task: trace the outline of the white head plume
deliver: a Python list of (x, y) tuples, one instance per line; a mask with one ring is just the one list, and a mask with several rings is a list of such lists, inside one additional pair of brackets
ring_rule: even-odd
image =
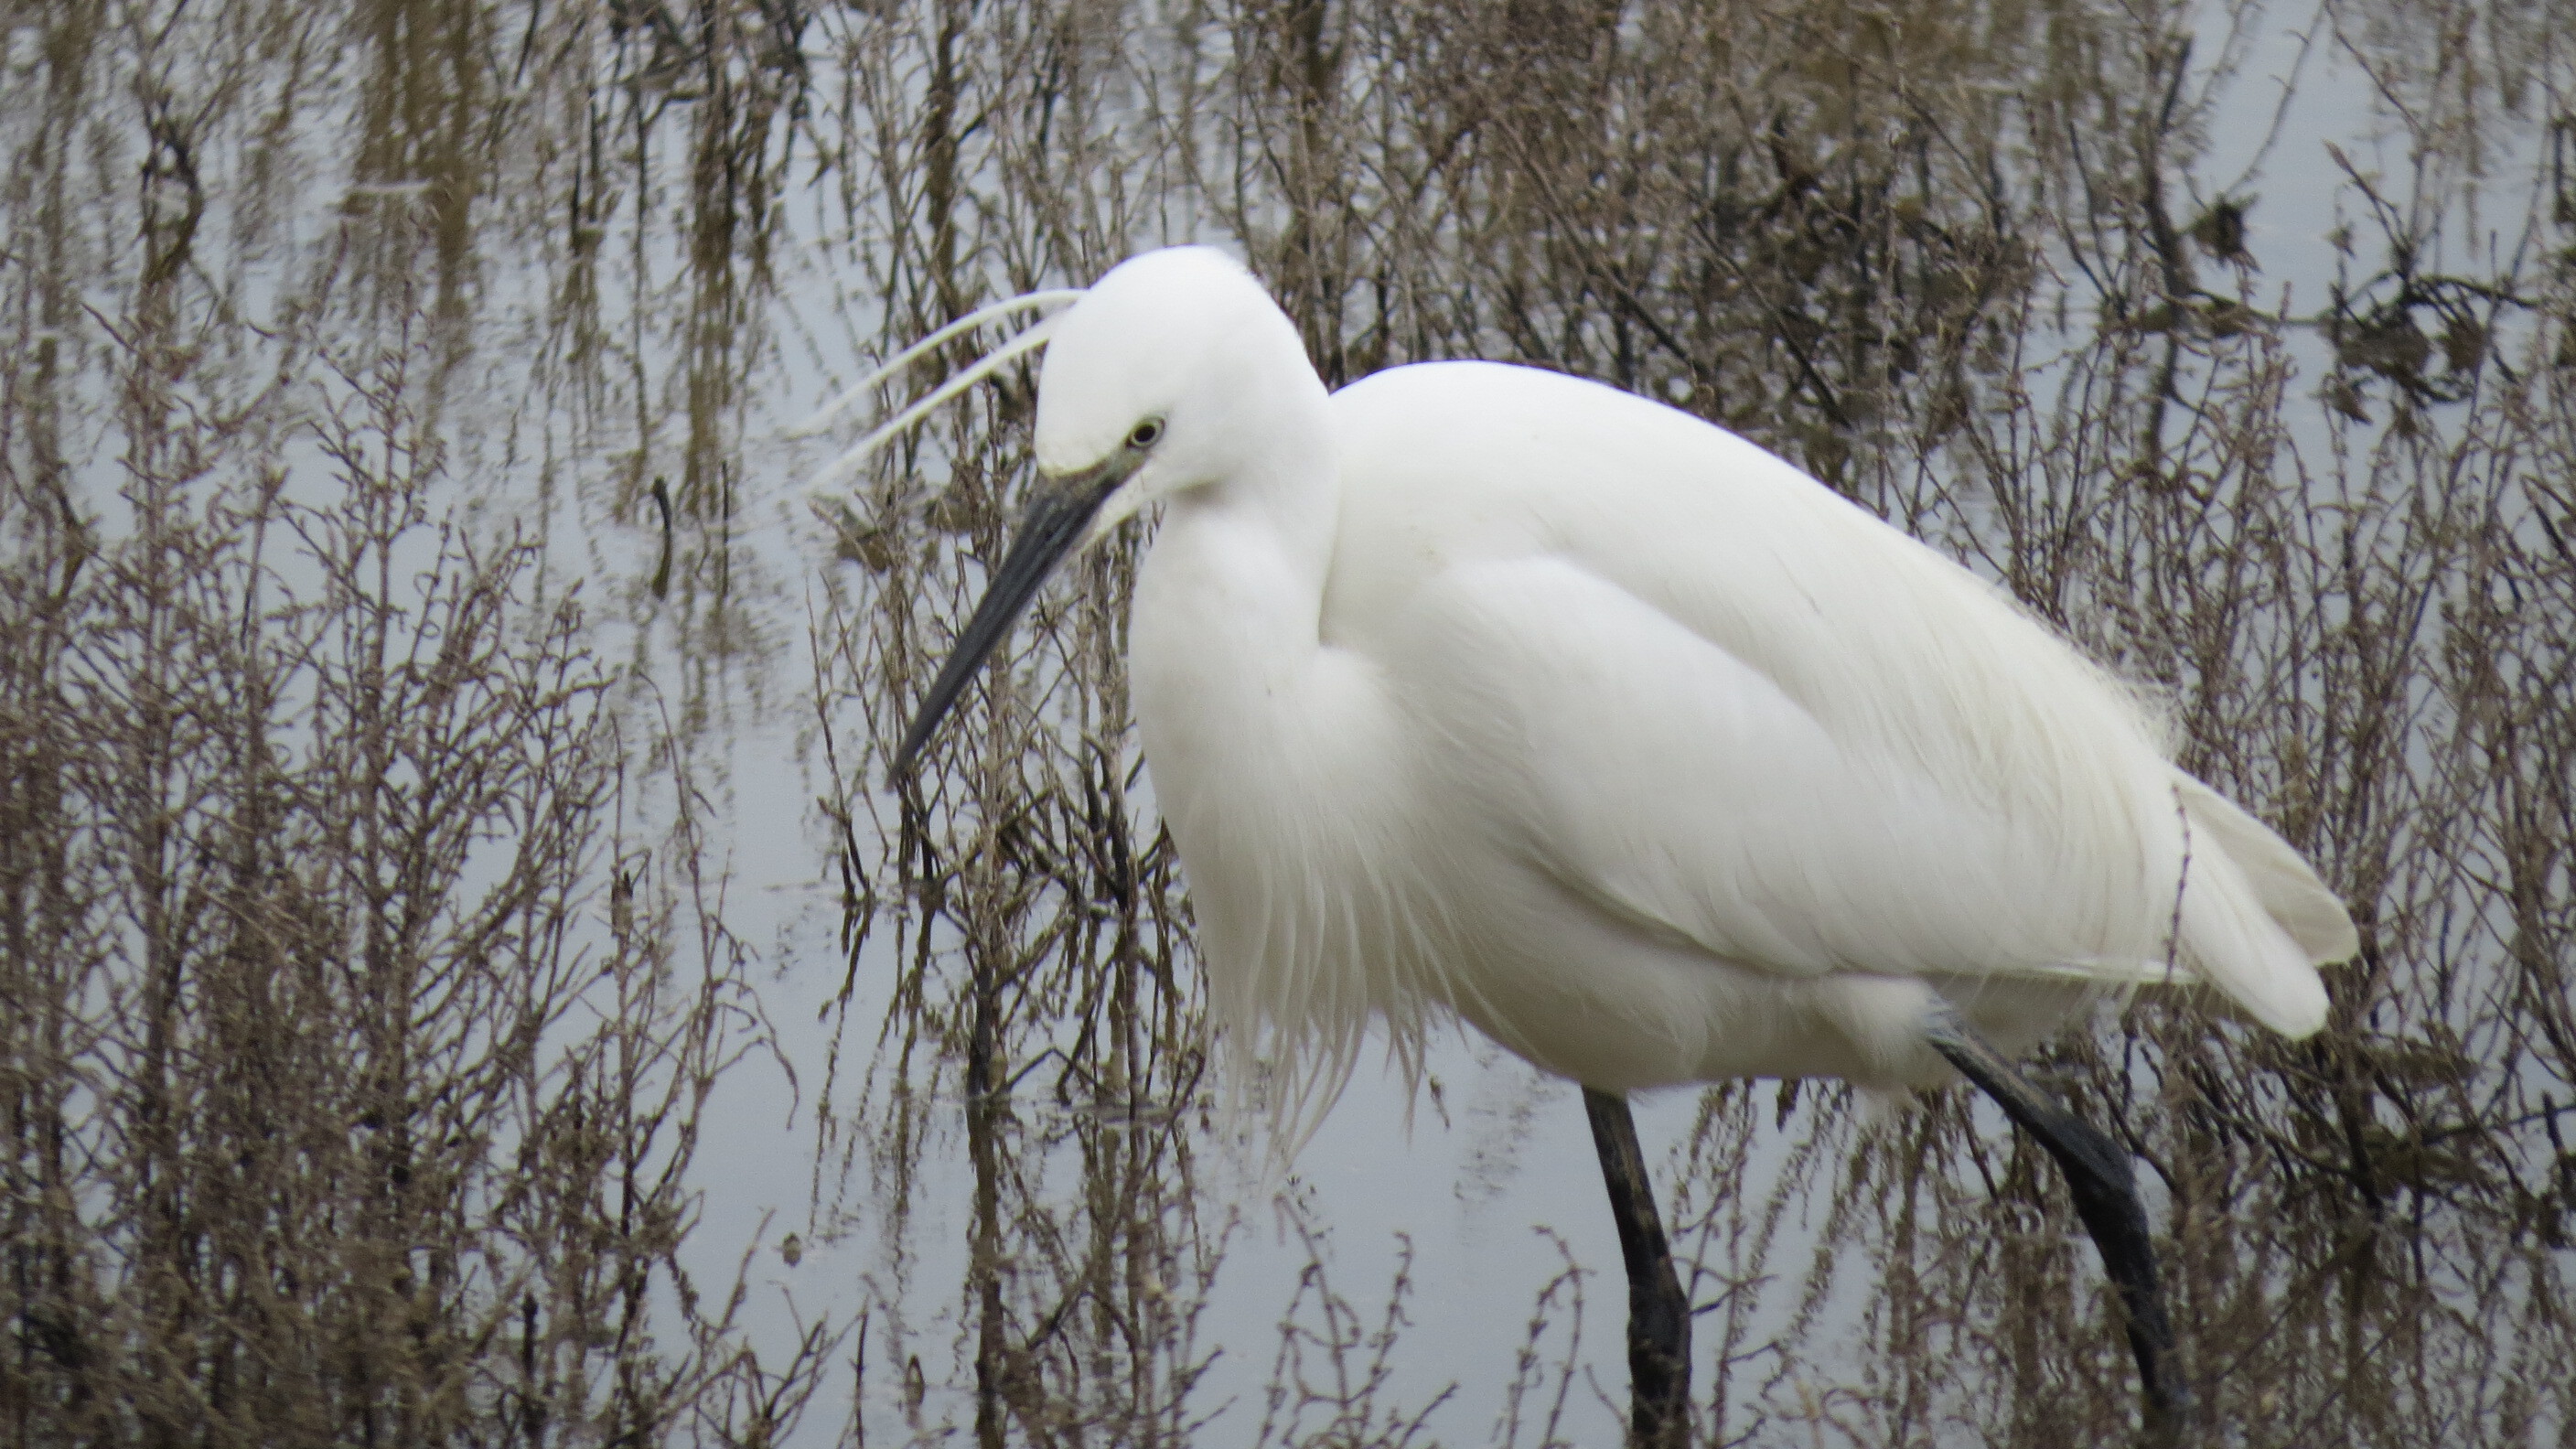
[[(1044, 346), (1051, 333), (1051, 317), (1024, 329), (879, 425), (829, 464), (806, 487), (809, 498), (820, 499), (859, 468), (884, 443), (1016, 359)], [(819, 434), (853, 405), (870, 395), (875, 388), (933, 350), (990, 322), (1022, 312), (1058, 309), (1084, 296), (1082, 289), (1043, 289), (989, 304), (951, 322), (897, 354), (787, 433), (793, 439)]]

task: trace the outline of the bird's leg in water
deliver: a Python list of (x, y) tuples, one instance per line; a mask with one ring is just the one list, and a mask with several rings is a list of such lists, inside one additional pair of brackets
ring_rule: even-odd
[(1691, 1309), (1678, 1278), (1626, 1098), (1585, 1087), (1583, 1097), (1618, 1230), (1629, 1284), (1628, 1347), (1632, 1381), (1631, 1445), (1638, 1449), (1687, 1449), (1689, 1429)]
[(2127, 1333), (2140, 1373), (2149, 1443), (2169, 1445), (2184, 1440), (2191, 1415), (2190, 1397), (2173, 1364), (2173, 1334), (2163, 1298), (2144, 1205), (2136, 1190), (2131, 1156), (2100, 1131), (2079, 1119), (2025, 1077), (1946, 1005), (1926, 1022), (1927, 1041), (2048, 1151), (2065, 1174), (2080, 1218), (2096, 1245), (2127, 1314)]

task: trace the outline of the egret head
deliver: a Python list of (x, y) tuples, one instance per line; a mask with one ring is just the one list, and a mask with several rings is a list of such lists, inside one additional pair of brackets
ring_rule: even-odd
[(1324, 396), (1293, 326), (1244, 267), (1210, 247), (1184, 247), (1147, 253), (1115, 267), (1068, 309), (1042, 324), (1047, 354), (1040, 375), (1034, 439), (1039, 475), (1013, 543), (924, 701), (891, 766), (898, 778), (1058, 564), (1145, 507), (1163, 498), (1233, 476), (1258, 458), (1269, 438), (1257, 414)]
[(1054, 320), (1039, 383), (1034, 442), (1039, 473), (1052, 483), (1117, 480), (1091, 519), (1084, 540), (1092, 542), (1155, 500), (1238, 472), (1263, 432), (1246, 413), (1263, 400), (1284, 396), (1302, 374), (1306, 387), (1320, 393), (1293, 326), (1254, 278), (1235, 260), (1211, 248), (1193, 246), (1146, 253), (1111, 270), (1072, 308)]

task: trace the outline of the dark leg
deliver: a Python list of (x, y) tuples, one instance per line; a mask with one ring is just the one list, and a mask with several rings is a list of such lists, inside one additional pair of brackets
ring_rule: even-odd
[(1946, 1006), (1926, 1024), (1928, 1042), (2049, 1152), (2065, 1174), (2080, 1218), (2096, 1245), (2126, 1311), (2128, 1337), (2141, 1375), (2148, 1441), (2161, 1445), (2179, 1444), (2185, 1436), (2192, 1411), (2188, 1391), (2173, 1370), (2173, 1334), (2162, 1297), (2145, 1209), (2135, 1189), (2131, 1157), (2104, 1134), (2077, 1118), (2031, 1082)]
[(1631, 1445), (1636, 1449), (1688, 1449), (1691, 1309), (1679, 1283), (1626, 1098), (1585, 1087), (1583, 1097), (1618, 1230), (1629, 1284), (1628, 1347), (1632, 1381)]

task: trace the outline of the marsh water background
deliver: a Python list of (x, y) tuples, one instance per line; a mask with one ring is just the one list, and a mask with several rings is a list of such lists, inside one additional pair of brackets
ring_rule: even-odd
[[(2109, 1011), (2041, 1063), (2147, 1163), (2194, 1383), (2243, 1444), (2568, 1444), (2576, 1060), (2569, 853), (2576, 834), (2575, 70), (2563, 5), (2372, 0), (2305, 5), (1258, 0), (1208, 3), (235, 1), (0, 8), (0, 1076), (0, 1441), (17, 1444), (1611, 1443), (1624, 1399), (1618, 1262), (1572, 1092), (1462, 1039), (1441, 1047), (1418, 1100), (1368, 1068), (1285, 1180), (1221, 1109), (1227, 1064), (1204, 1040), (1184, 891), (1127, 734), (1117, 659), (1134, 532), (1060, 584), (914, 788), (888, 792), (882, 763), (1026, 482), (1026, 370), (934, 419), (818, 520), (799, 493), (834, 448), (784, 431), (874, 359), (983, 300), (1089, 278), (1144, 245), (1216, 240), (1269, 280), (1332, 382), (1422, 357), (1500, 356), (1608, 379), (1739, 429), (1982, 572), (2166, 701), (2187, 763), (2278, 825), (2353, 902), (2366, 942), (2319, 1040), (2285, 1045), (2182, 1002)], [(1700, 1435), (1711, 1444), (2119, 1443), (2133, 1398), (2112, 1305), (2041, 1161), (1957, 1095), (1876, 1122), (1837, 1088), (1750, 1083), (1643, 1106), (1699, 1315)]]

